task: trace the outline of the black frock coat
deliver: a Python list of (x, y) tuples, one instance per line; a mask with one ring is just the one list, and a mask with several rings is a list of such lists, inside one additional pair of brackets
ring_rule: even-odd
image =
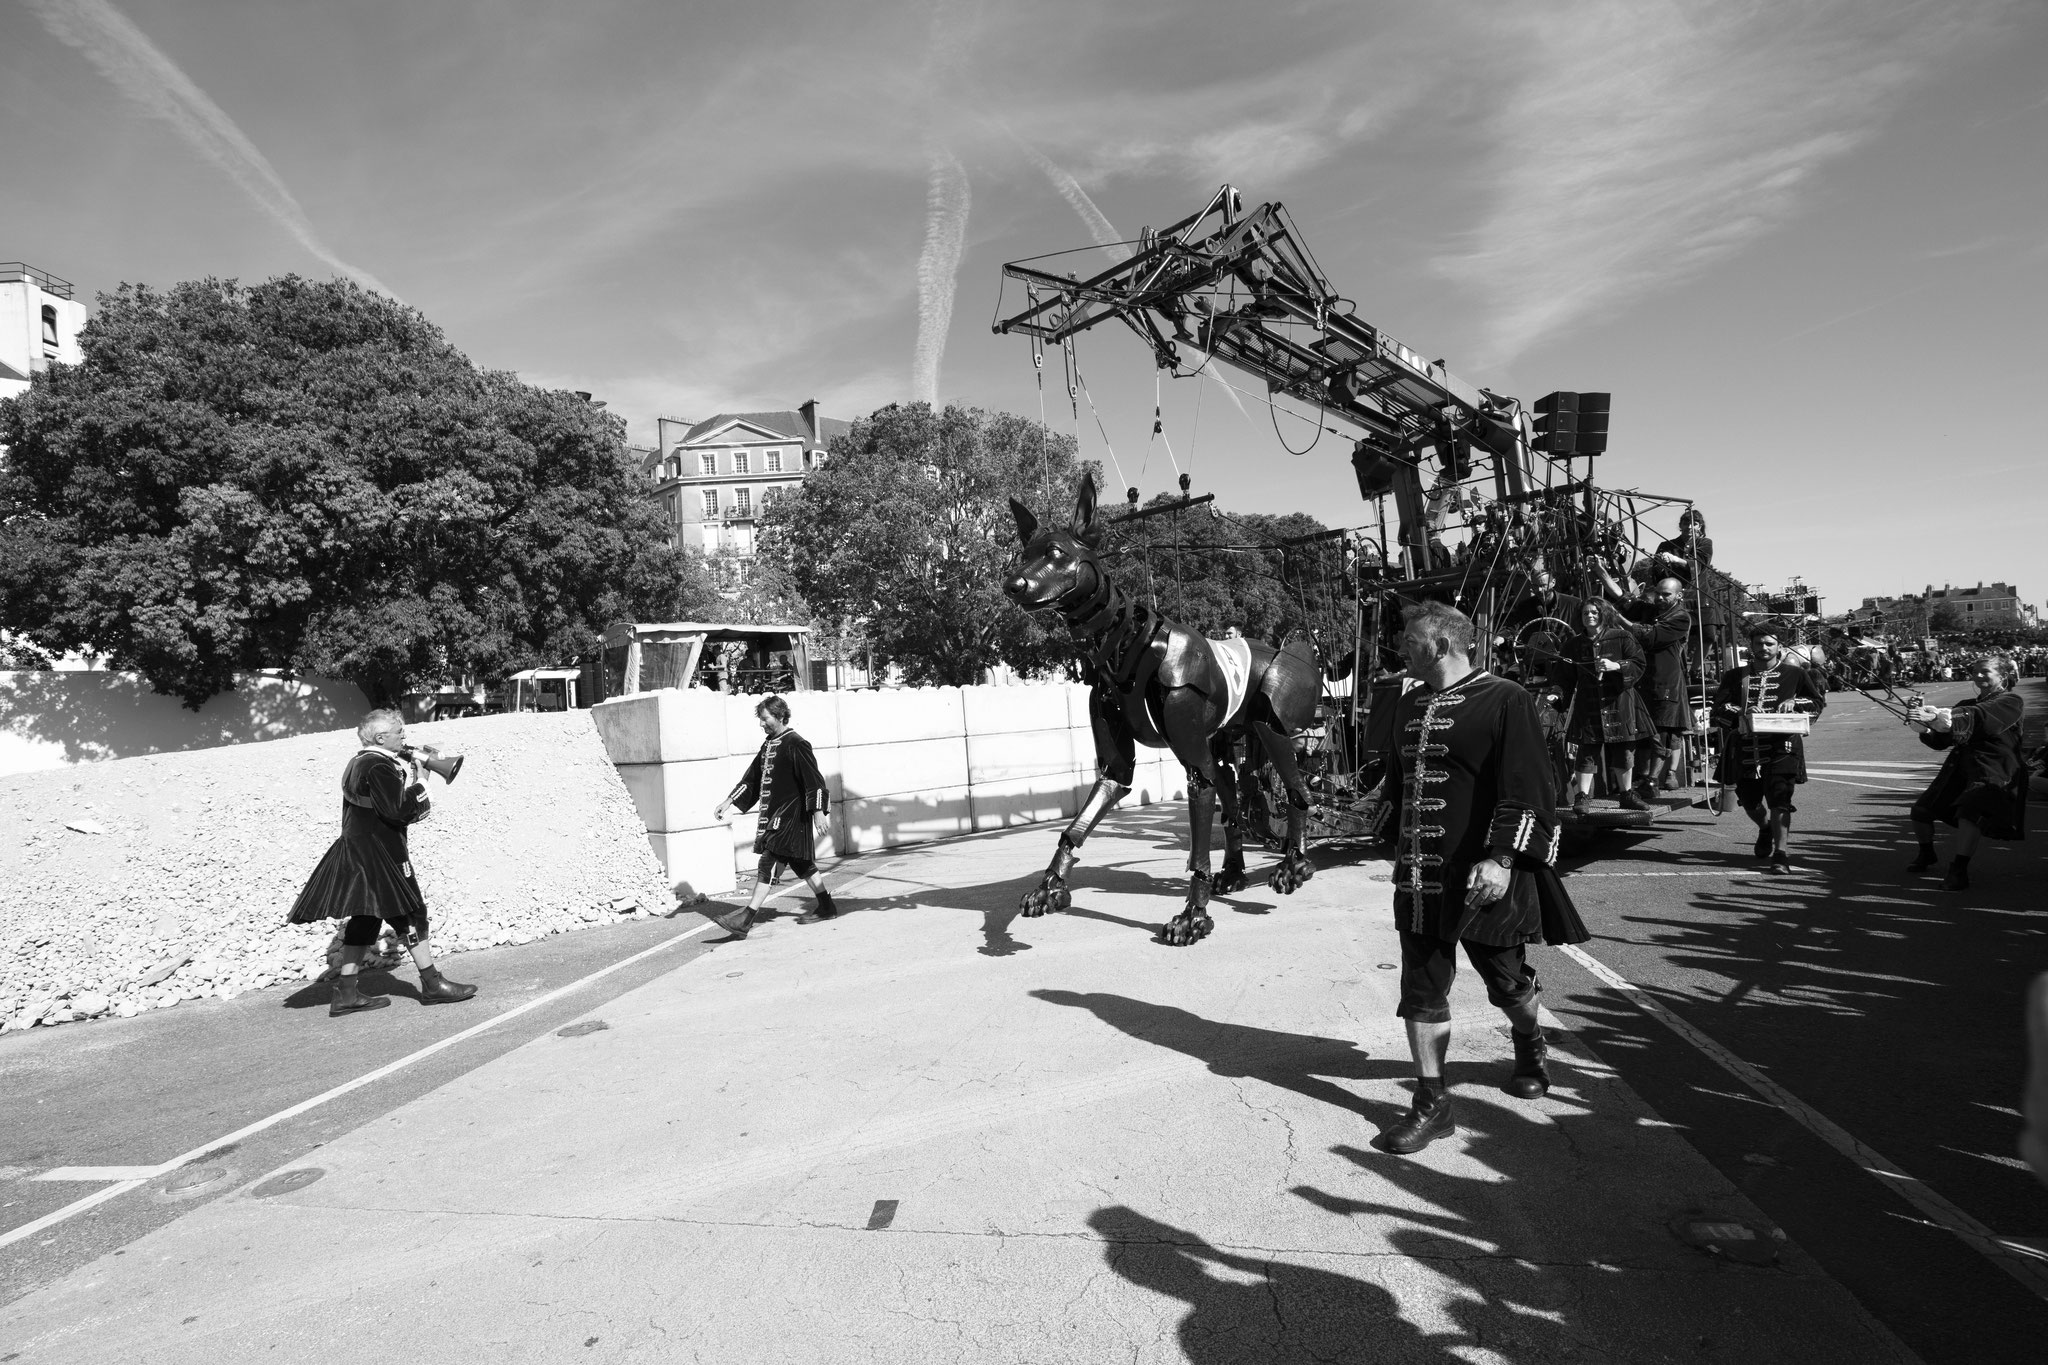
[(762, 803), (753, 851), (785, 860), (812, 861), (817, 856), (812, 814), (829, 809), (829, 794), (810, 743), (793, 729), (766, 740), (727, 801), (743, 813)]
[(1967, 698), (1952, 707), (1952, 730), (1948, 733), (1925, 732), (1918, 738), (1930, 748), (1949, 751), (1937, 776), (1913, 807), (1914, 819), (1957, 825), (1962, 818), (1974, 819), (1988, 838), (2009, 841), (2023, 839), (2030, 778), (2021, 754), (2025, 702), (2007, 690), (1986, 698)]
[[(1652, 737), (1656, 731), (1649, 708), (1637, 686), (1645, 673), (1646, 662), (1641, 644), (1618, 619), (1610, 615), (1607, 626), (1598, 637), (1575, 636), (1567, 653), (1577, 678), (1567, 736), (1571, 743), (1586, 745), (1632, 742)], [(1619, 670), (1603, 672), (1598, 665), (1605, 659), (1620, 663)]]
[(342, 831), (312, 873), (289, 914), (291, 923), (311, 923), (321, 919), (371, 915), (396, 923), (425, 912), (425, 904), (409, 859), (408, 827), (428, 817), (430, 806), (422, 783), (408, 783), (406, 765), (387, 750), (366, 747), (352, 757), (343, 774)]
[[(1396, 928), (1441, 940), (1507, 946), (1543, 940), (1554, 944), (1584, 942), (1589, 936), (1553, 867), (1557, 851), (1553, 780), (1536, 703), (1524, 687), (1481, 670), (1440, 691), (1419, 686), (1396, 700), (1392, 742), (1386, 753), (1378, 826), (1398, 831), (1393, 879)], [(1514, 855), (1507, 894), (1489, 907), (1468, 908), (1465, 904), (1472, 866), (1499, 852)]]
[(1774, 711), (1782, 702), (1804, 700), (1806, 713), (1817, 718), (1825, 710), (1827, 697), (1802, 666), (1782, 659), (1776, 667), (1758, 670), (1747, 664), (1724, 673), (1717, 687), (1714, 710), (1715, 722), (1725, 729), (1718, 776), (1721, 785), (1734, 785), (1741, 774), (1789, 776), (1797, 783), (1807, 782), (1803, 740), (1795, 735), (1742, 735), (1740, 721), (1743, 710)]
[(1685, 653), (1691, 629), (1691, 614), (1677, 606), (1646, 622), (1629, 626), (1646, 655), (1647, 669), (1639, 685), (1654, 725), (1662, 731), (1688, 731), (1692, 730)]

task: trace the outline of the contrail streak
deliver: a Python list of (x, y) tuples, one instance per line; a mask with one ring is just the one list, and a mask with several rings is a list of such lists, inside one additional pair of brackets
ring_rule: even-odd
[(81, 51), (117, 88), (147, 112), (171, 125), (199, 155), (225, 172), (312, 256), (367, 287), (397, 297), (372, 275), (340, 259), (320, 239), (306, 215), (278, 174), (238, 126), (124, 15), (106, 0), (23, 0), (55, 38)]
[(939, 372), (949, 330), (956, 289), (956, 276), (963, 251), (971, 197), (967, 175), (956, 156), (934, 138), (928, 144), (927, 219), (925, 241), (918, 261), (919, 325), (913, 364), (913, 398), (937, 405)]

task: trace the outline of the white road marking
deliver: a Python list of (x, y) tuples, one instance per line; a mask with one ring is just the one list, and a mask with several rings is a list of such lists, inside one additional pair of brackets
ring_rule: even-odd
[(55, 1182), (105, 1182), (150, 1179), (161, 1173), (156, 1166), (70, 1166), (54, 1168), (29, 1177), (34, 1181)]
[(1937, 762), (1851, 760), (1830, 759), (1824, 760), (1825, 766), (1847, 768), (1923, 770), (1936, 770), (1942, 765)]
[(1561, 950), (1610, 987), (1692, 1045), (1782, 1112), (1895, 1191), (1929, 1220), (1952, 1233), (2039, 1296), (2048, 1299), (2048, 1262), (1999, 1238), (1990, 1229), (1803, 1102), (1588, 953), (1575, 946), (1561, 946)]
[(1691, 870), (1661, 870), (1597, 871), (1575, 870), (1568, 875), (1574, 879), (1585, 877), (1610, 878), (1671, 877), (1716, 877), (1753, 878), (1765, 875), (1757, 869), (1723, 869)]
[(1814, 776), (1809, 770), (1809, 776), (1811, 780), (1838, 785), (1848, 785), (1868, 789), (1899, 792), (1913, 795), (1919, 788), (1849, 781), (1843, 779)]
[(353, 1079), (153, 1167), (99, 1168), (140, 1173), (112, 1178), (118, 1182), (21, 1226), (0, 1234), (0, 1248), (25, 1239), (207, 1155), (381, 1079), (470, 1038), (560, 998), (584, 986), (664, 950), (719, 927), (708, 922), (630, 956)]

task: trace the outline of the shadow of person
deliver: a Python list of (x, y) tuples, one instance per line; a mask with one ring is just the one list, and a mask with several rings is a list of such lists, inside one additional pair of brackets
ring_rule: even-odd
[(1352, 1041), (1213, 1021), (1185, 1010), (1105, 993), (1085, 993), (1041, 988), (1028, 994), (1053, 1005), (1087, 1009), (1103, 1022), (1137, 1040), (1195, 1057), (1218, 1076), (1259, 1080), (1385, 1125), (1406, 1110), (1363, 1098), (1327, 1079), (1382, 1080), (1409, 1075), (1409, 1061), (1375, 1062)]
[[(423, 1002), (417, 985), (380, 968), (366, 968), (358, 974), (359, 986), (365, 996), (388, 995)], [(280, 1003), (280, 1007), (294, 1010), (324, 1007), (330, 1005), (337, 978), (329, 978), (308, 983), (286, 996)]]
[(1397, 1298), (1382, 1286), (1262, 1253), (1248, 1255), (1216, 1247), (1197, 1235), (1120, 1206), (1106, 1206), (1089, 1215), (1089, 1227), (1104, 1241), (1107, 1266), (1133, 1285), (1188, 1305), (1176, 1335), (1185, 1359), (1198, 1365), (1292, 1365), (1297, 1362), (1448, 1362), (1460, 1359), (1403, 1318)]

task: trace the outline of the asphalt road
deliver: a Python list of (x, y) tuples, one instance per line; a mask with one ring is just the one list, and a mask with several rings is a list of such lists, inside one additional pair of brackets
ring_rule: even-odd
[[(1799, 872), (1789, 878), (1762, 873), (1751, 851), (1756, 827), (1742, 814), (1672, 813), (1648, 837), (1613, 837), (1574, 861), (1568, 884), (1595, 938), (1584, 950), (1998, 1235), (2048, 1248), (2048, 1193), (2015, 1155), (2024, 1060), (2021, 1004), (2026, 983), (2048, 965), (2048, 807), (2036, 803), (2033, 842), (1984, 845), (1966, 893), (1901, 875), (1915, 848), (1904, 813), (1941, 756), (1868, 699), (1836, 693), (1808, 745), (1810, 781), (1800, 789), (1790, 849)], [(1872, 1174), (1757, 1097), (1720, 1066), (1562, 954), (1546, 952), (1546, 1001), (1663, 1116), (1929, 1363), (2048, 1360), (2048, 1304), (1936, 1225)], [(1936, 705), (1970, 693), (1966, 684), (1925, 688)], [(2025, 682), (2030, 713), (2048, 706), (2041, 683)]]
[[(0, 1093), (6, 1100), (0, 1127), (0, 1235), (104, 1188), (107, 1182), (42, 1182), (23, 1177), (58, 1166), (139, 1166), (160, 1164), (660, 944), (669, 947), (390, 1075), (0, 1250), (0, 1302), (6, 1302), (127, 1244), (166, 1221), (312, 1150), (702, 954), (721, 934), (695, 913), (672, 919), (625, 921), (521, 945), (458, 955), (443, 963), (451, 978), (480, 985), (479, 996), (460, 1004), (424, 1007), (411, 966), (365, 974), (366, 992), (393, 996), (391, 1007), (335, 1020), (327, 1016), (328, 985), (282, 987), (223, 1001), (196, 1002), (127, 1019), (9, 1033), (0, 1038)], [(170, 1189), (192, 1174), (222, 1173), (188, 1190)]]
[[(1939, 758), (1890, 717), (1854, 694), (1836, 694), (1809, 748), (1813, 780), (1801, 789), (1790, 878), (1763, 873), (1750, 852), (1754, 829), (1743, 816), (1677, 810), (1645, 837), (1614, 835), (1571, 864), (1570, 887), (1596, 937), (1585, 950), (1885, 1158), (2002, 1236), (2048, 1247), (2048, 1195), (2014, 1155), (2023, 1060), (2020, 1003), (2027, 979), (2048, 968), (2048, 809), (2032, 844), (1986, 846), (1967, 894), (1900, 876), (1912, 848), (1903, 812)], [(330, 1021), (325, 986), (277, 990), (115, 1021), (0, 1037), (0, 1232), (23, 1225), (100, 1187), (22, 1178), (53, 1166), (148, 1165), (166, 1160), (704, 924), (693, 914), (670, 921), (631, 922), (450, 960), (451, 974), (484, 986), (476, 1002), (428, 1009), (414, 1003), (409, 968), (371, 982), (399, 998), (392, 1009)], [(1869, 1171), (1825, 1143), (1569, 958), (1544, 949), (1545, 1001), (1647, 1101), (1929, 1364), (2042, 1360), (2048, 1304), (1922, 1214)], [(348, 1131), (706, 951), (716, 930), (685, 940), (375, 1083), (192, 1164), (221, 1176), (184, 1192), (165, 1177), (0, 1251), (0, 1302), (11, 1300)], [(2048, 709), (2048, 692), (2028, 682), (2029, 709)], [(1928, 689), (1941, 702), (1968, 690), (1950, 684)]]

